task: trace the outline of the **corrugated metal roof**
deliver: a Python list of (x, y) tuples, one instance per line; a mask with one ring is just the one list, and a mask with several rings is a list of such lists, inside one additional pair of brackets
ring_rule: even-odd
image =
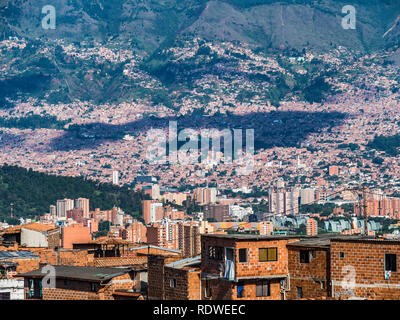
[(201, 263), (201, 256), (199, 255), (192, 257), (176, 261), (166, 265), (168, 267), (179, 269), (186, 267), (194, 266)]
[(22, 250), (20, 251), (0, 251), (0, 260), (10, 259), (27, 258), (40, 258), (36, 254), (30, 251), (26, 251)]
[[(117, 276), (125, 274), (131, 271), (131, 268), (122, 268), (92, 267), (62, 266), (58, 265), (53, 267), (55, 268), (55, 272), (56, 278), (81, 280), (92, 281), (100, 282), (109, 280)], [(42, 273), (42, 268), (36, 270), (19, 275), (19, 277), (23, 277), (42, 278), (48, 273), (46, 272)]]

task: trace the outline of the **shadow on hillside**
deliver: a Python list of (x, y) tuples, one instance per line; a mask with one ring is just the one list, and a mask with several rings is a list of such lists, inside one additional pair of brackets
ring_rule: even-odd
[[(203, 116), (192, 115), (188, 116), (159, 118), (152, 117), (138, 120), (122, 125), (116, 125), (99, 123), (80, 125), (73, 125), (66, 131), (64, 135), (53, 140), (50, 146), (52, 150), (69, 151), (83, 149), (92, 149), (105, 142), (121, 139), (126, 134), (134, 135), (136, 133), (146, 131), (152, 128), (156, 129), (168, 127), (170, 121), (177, 121), (178, 127), (178, 131), (184, 128), (214, 128), (219, 130), (226, 129), (254, 129), (255, 141), (255, 149), (278, 147), (294, 147), (299, 145), (303, 141), (312, 133), (317, 133), (324, 129), (328, 129), (341, 124), (347, 115), (346, 113), (334, 112), (326, 112), (279, 111), (268, 113), (254, 113), (243, 115), (231, 115), (227, 116), (223, 115)], [(245, 136), (243, 131), (243, 141)]]

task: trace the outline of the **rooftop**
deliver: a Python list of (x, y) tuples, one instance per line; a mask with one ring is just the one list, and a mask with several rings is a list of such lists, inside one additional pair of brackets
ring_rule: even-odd
[(55, 225), (49, 224), (45, 224), (33, 222), (34, 223), (29, 223), (27, 224), (10, 227), (6, 229), (4, 229), (2, 233), (5, 234), (13, 234), (20, 233), (22, 228), (32, 230), (39, 231), (39, 232), (51, 230), (56, 228)]
[(218, 238), (223, 239), (244, 240), (258, 241), (259, 240), (279, 240), (294, 239), (298, 239), (303, 237), (304, 236), (295, 235), (291, 236), (285, 235), (279, 236), (281, 235), (265, 235), (265, 236), (250, 234), (203, 234), (200, 236), (205, 237)]
[(40, 257), (30, 251), (0, 251), (0, 260), (4, 260), (21, 259), (31, 259), (38, 258)]
[(51, 224), (33, 223), (30, 224), (22, 225), (21, 228), (27, 229), (40, 232), (45, 231), (47, 231), (52, 230), (56, 228), (55, 225)]
[(177, 269), (183, 269), (189, 267), (194, 267), (192, 268), (198, 267), (200, 266), (201, 260), (201, 256), (199, 255), (192, 257), (176, 261), (166, 265), (166, 267), (169, 267)]
[[(129, 268), (118, 268), (96, 267), (89, 267), (67, 266), (53, 266), (55, 269), (56, 278), (69, 279), (80, 280), (84, 280), (94, 282), (106, 281), (111, 279), (117, 276), (125, 274), (132, 270)], [(21, 277), (43, 278), (47, 273), (47, 272), (42, 273), (42, 268), (29, 272), (18, 275)]]

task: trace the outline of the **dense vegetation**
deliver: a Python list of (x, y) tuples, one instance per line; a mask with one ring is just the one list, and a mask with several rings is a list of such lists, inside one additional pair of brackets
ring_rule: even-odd
[(387, 136), (377, 135), (373, 140), (369, 142), (367, 146), (372, 149), (375, 149), (380, 151), (384, 151), (387, 155), (392, 156), (397, 156), (399, 152), (397, 148), (400, 147), (400, 134), (396, 134), (391, 136)]
[(0, 118), (0, 127), (12, 128), (25, 129), (34, 129), (43, 128), (52, 129), (56, 129), (63, 130), (64, 125), (68, 123), (67, 121), (58, 121), (55, 116), (45, 115), (43, 116), (39, 115), (29, 115), (22, 118)]
[[(333, 213), (333, 211), (337, 206), (333, 203), (328, 203), (322, 204), (315, 203), (311, 204), (307, 204), (301, 205), (299, 209), (300, 213), (318, 213), (322, 216), (328, 216)], [(349, 212), (351, 213), (353, 212), (353, 208), (352, 204), (345, 204), (341, 206), (343, 208), (345, 212)]]
[(74, 199), (81, 197), (90, 199), (90, 209), (99, 208), (103, 210), (109, 210), (114, 206), (118, 206), (128, 214), (132, 215), (133, 217), (141, 219), (141, 201), (145, 196), (141, 193), (136, 192), (126, 187), (120, 187), (109, 184), (99, 183), (79, 177), (66, 177), (50, 175), (14, 166), (5, 165), (0, 168), (0, 221), (10, 218), (10, 204), (13, 203), (14, 209), (14, 216), (19, 217), (36, 217), (50, 211), (48, 206), (56, 204), (57, 199), (69, 198)]

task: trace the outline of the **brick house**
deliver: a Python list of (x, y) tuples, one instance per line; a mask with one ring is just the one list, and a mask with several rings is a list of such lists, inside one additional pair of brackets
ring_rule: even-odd
[(171, 253), (162, 255), (158, 254), (151, 254), (147, 256), (148, 260), (148, 300), (161, 300), (165, 299), (165, 289), (164, 287), (165, 283), (164, 279), (165, 275), (165, 265), (181, 259), (183, 257), (177, 253)]
[(200, 279), (200, 269), (201, 259), (200, 255), (193, 257), (184, 259), (169, 263), (164, 268), (164, 300), (199, 300), (201, 296)]
[(20, 245), (23, 246), (32, 248), (35, 247), (56, 248), (60, 247), (60, 228), (53, 225), (42, 224), (36, 223), (31, 223), (33, 224), (22, 225), (21, 229), (20, 240)]
[(238, 300), (242, 299), (251, 300), (278, 300), (285, 299), (284, 291), (288, 277), (288, 250), (286, 245), (299, 240), (299, 237), (285, 236), (234, 235), (203, 234), (201, 240), (201, 299), (212, 300)]
[(399, 268), (400, 246), (400, 240), (387, 240), (371, 238), (353, 237), (343, 237), (331, 240), (331, 265), (332, 295), (341, 299), (350, 297), (355, 298), (380, 300), (385, 299), (400, 299), (400, 272)]
[(315, 298), (330, 297), (331, 292), (330, 287), (330, 239), (327, 237), (318, 237), (314, 238), (302, 239), (301, 240), (287, 244), (288, 252), (288, 272), (289, 280), (287, 286), (286, 299), (290, 300), (297, 299), (310, 299)]
[(4, 250), (0, 252), (0, 300), (24, 300), (24, 282), (23, 278), (18, 277), (18, 273), (31, 271), (37, 269), (39, 266), (40, 257), (29, 251), (8, 251)]
[(140, 281), (137, 280), (139, 272), (130, 268), (107, 268), (87, 267), (65, 266), (53, 266), (55, 271), (55, 287), (51, 288), (47, 288), (43, 286), (43, 279), (48, 273), (45, 267), (19, 275), (24, 278), (25, 295), (26, 299), (57, 300), (115, 300), (114, 295), (117, 291), (136, 292), (140, 292)]

